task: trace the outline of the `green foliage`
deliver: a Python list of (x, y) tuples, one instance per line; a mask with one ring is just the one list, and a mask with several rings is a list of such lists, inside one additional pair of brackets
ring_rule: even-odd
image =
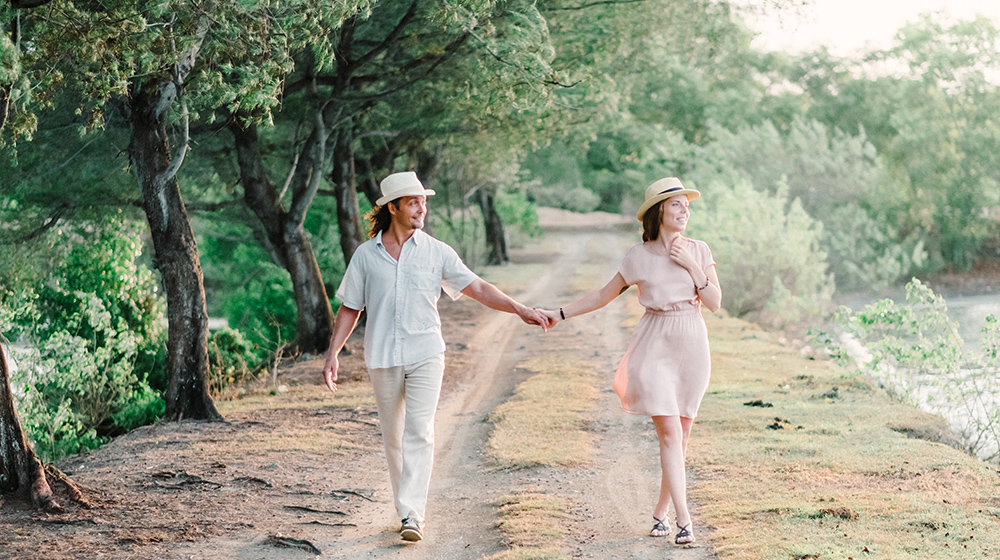
[(156, 293), (156, 280), (149, 270), (136, 263), (142, 251), (136, 230), (122, 221), (113, 221), (63, 232), (62, 240), (68, 247), (64, 258), (51, 273), (48, 282), (36, 291), (29, 285), (17, 286), (17, 292), (7, 292), (0, 303), (4, 311), (0, 327), (5, 331), (19, 333), (19, 346), (14, 349), (20, 364), (12, 382), (16, 388), (18, 406), (25, 428), (40, 455), (49, 461), (102, 444), (107, 438), (155, 420), (164, 412), (165, 404), (150, 383), (165, 367), (164, 334), (160, 325), (164, 303)]
[(253, 369), (255, 365), (261, 363), (260, 348), (249, 340), (239, 331), (226, 327), (213, 332), (209, 340), (209, 361), (211, 370), (209, 380), (210, 393), (215, 400), (235, 396), (239, 384), (254, 379)]
[(467, 266), (475, 271), (486, 264), (485, 245), (485, 234), (481, 209), (476, 205), (468, 205), (460, 206), (453, 204), (452, 197), (441, 197), (429, 204), (428, 223), (428, 230), (433, 236), (454, 248), (460, 257)]
[(834, 289), (833, 280), (827, 272), (826, 254), (819, 247), (823, 226), (807, 215), (797, 200), (789, 201), (787, 187), (780, 185), (774, 195), (757, 191), (748, 183), (741, 181), (732, 186), (717, 184), (704, 188), (710, 194), (711, 203), (703, 206), (696, 201), (692, 206), (692, 217), (689, 228), (692, 237), (706, 241), (712, 249), (716, 261), (723, 293), (723, 306), (731, 314), (764, 322), (773, 326), (781, 326), (813, 319), (825, 313)]
[(875, 379), (896, 398), (948, 418), (959, 434), (969, 452), (987, 460), (1000, 460), (1000, 325), (994, 315), (988, 316), (982, 329), (980, 352), (971, 351), (964, 345), (955, 322), (948, 317), (946, 301), (916, 279), (906, 285), (906, 303), (899, 304), (887, 299), (876, 302), (856, 313), (844, 307), (837, 311), (839, 326), (864, 348), (851, 348), (851, 341), (835, 345), (830, 335), (822, 335), (842, 364)]
[(538, 217), (536, 207), (528, 198), (527, 193), (528, 185), (520, 183), (516, 185), (505, 185), (498, 190), (496, 198), (496, 210), (511, 238), (511, 245), (516, 246), (522, 243), (524, 238), (531, 238), (541, 235), (542, 231), (538, 223)]
[(296, 309), (290, 277), (287, 271), (271, 262), (267, 255), (258, 244), (246, 244), (247, 229), (241, 224), (216, 219), (197, 241), (202, 255), (206, 289), (212, 293), (213, 304), (209, 311), (210, 315), (221, 314), (227, 318), (229, 327), (240, 331), (255, 347), (255, 352), (247, 365), (254, 370), (267, 359), (268, 353), (278, 350), (280, 346), (294, 339), (296, 332)]
[[(896, 225), (904, 240), (915, 234), (928, 253), (927, 270), (966, 269), (983, 257), (983, 247), (1000, 232), (1000, 224), (990, 210), (1000, 205), (1000, 187), (998, 183), (1000, 139), (993, 109), (1000, 101), (1000, 88), (993, 77), (1000, 67), (994, 54), (1000, 44), (1000, 30), (988, 17), (956, 22), (941, 14), (928, 15), (901, 28), (891, 49), (869, 53), (863, 60), (837, 59), (826, 53), (811, 54), (793, 62), (787, 76), (792, 85), (803, 88), (802, 98), (810, 116), (840, 130), (865, 132), (896, 179), (900, 188), (872, 204), (878, 215)], [(877, 73), (872, 68), (892, 69)]]
[(829, 251), (830, 268), (834, 272), (838, 290), (843, 292), (882, 291), (913, 272), (926, 266), (927, 257), (922, 240), (912, 233), (907, 239), (900, 239), (888, 221), (876, 219), (856, 203), (851, 202), (834, 209), (824, 217), (824, 233), (823, 246)]

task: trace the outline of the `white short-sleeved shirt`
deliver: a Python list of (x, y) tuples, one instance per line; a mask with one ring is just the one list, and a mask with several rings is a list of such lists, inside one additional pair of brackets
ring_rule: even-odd
[(454, 249), (419, 229), (403, 245), (398, 262), (383, 247), (381, 233), (358, 247), (337, 290), (337, 296), (346, 307), (357, 310), (367, 309), (364, 354), (367, 367), (373, 369), (410, 365), (446, 351), (437, 305), (442, 289), (453, 301), (461, 296), (461, 291), (478, 278), (462, 261)]

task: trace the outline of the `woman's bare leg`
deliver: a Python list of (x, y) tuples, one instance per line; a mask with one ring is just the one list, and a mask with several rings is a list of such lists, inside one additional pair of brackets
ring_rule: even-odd
[[(679, 527), (689, 526), (691, 522), (690, 514), (687, 507), (686, 492), (686, 473), (685, 469), (686, 447), (693, 421), (692, 419), (678, 416), (653, 416), (653, 420), (656, 430), (659, 444), (661, 468), (661, 481), (659, 498), (654, 513), (654, 517), (666, 520), (669, 505), (673, 503), (676, 514), (676, 520)], [(655, 531), (650, 534), (656, 536), (667, 536)]]

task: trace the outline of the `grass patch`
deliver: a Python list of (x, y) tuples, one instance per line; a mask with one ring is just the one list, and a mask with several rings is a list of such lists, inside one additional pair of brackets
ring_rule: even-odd
[(195, 453), (208, 453), (217, 454), (221, 452), (244, 455), (263, 455), (275, 452), (298, 452), (319, 455), (339, 455), (358, 450), (372, 451), (376, 449), (361, 446), (347, 438), (325, 431), (304, 429), (300, 430), (281, 429), (268, 435), (252, 434), (222, 443), (218, 442), (200, 443), (191, 447)]
[(308, 409), (324, 407), (346, 408), (367, 407), (376, 407), (372, 389), (369, 382), (339, 384), (337, 393), (330, 392), (325, 386), (309, 385), (291, 387), (288, 392), (273, 394), (269, 391), (255, 392), (234, 400), (216, 402), (217, 409), (224, 415), (241, 412), (250, 412), (259, 410)]
[(568, 500), (552, 495), (533, 492), (515, 492), (502, 498), (493, 504), (498, 508), (498, 525), (510, 549), (490, 556), (486, 560), (568, 560), (569, 556), (563, 553), (559, 549), (569, 531), (565, 526), (568, 518), (567, 511), (572, 507)]
[(550, 355), (532, 359), (517, 366), (537, 373), (519, 385), (510, 400), (498, 407), (488, 418), (493, 427), (487, 446), (487, 453), (493, 465), (502, 469), (542, 466), (576, 466), (588, 462), (592, 449), (593, 436), (589, 432), (582, 412), (593, 408), (598, 394), (592, 383), (591, 364), (566, 355)]
[(527, 549), (515, 548), (482, 558), (482, 560), (570, 560), (569, 556), (557, 550), (547, 549), (537, 549), (531, 548)]
[[(698, 474), (691, 497), (700, 507), (696, 520), (713, 527), (712, 544), (720, 558), (757, 559), (814, 558), (818, 560), (869, 557), (904, 559), (994, 558), (1000, 556), (1000, 479), (995, 468), (942, 443), (942, 424), (938, 418), (897, 403), (867, 383), (851, 379), (829, 364), (806, 359), (797, 350), (779, 345), (774, 336), (742, 321), (718, 315), (707, 315), (713, 354), (712, 383), (703, 403), (690, 445), (689, 464)], [(747, 406), (754, 400), (771, 403), (773, 407)]]

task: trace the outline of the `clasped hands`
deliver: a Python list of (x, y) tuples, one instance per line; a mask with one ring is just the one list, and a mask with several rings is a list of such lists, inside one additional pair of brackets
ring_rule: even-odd
[(527, 308), (525, 312), (520, 314), (521, 318), (525, 323), (540, 326), (545, 333), (561, 321), (560, 315), (558, 311), (552, 311), (535, 307), (536, 308)]

